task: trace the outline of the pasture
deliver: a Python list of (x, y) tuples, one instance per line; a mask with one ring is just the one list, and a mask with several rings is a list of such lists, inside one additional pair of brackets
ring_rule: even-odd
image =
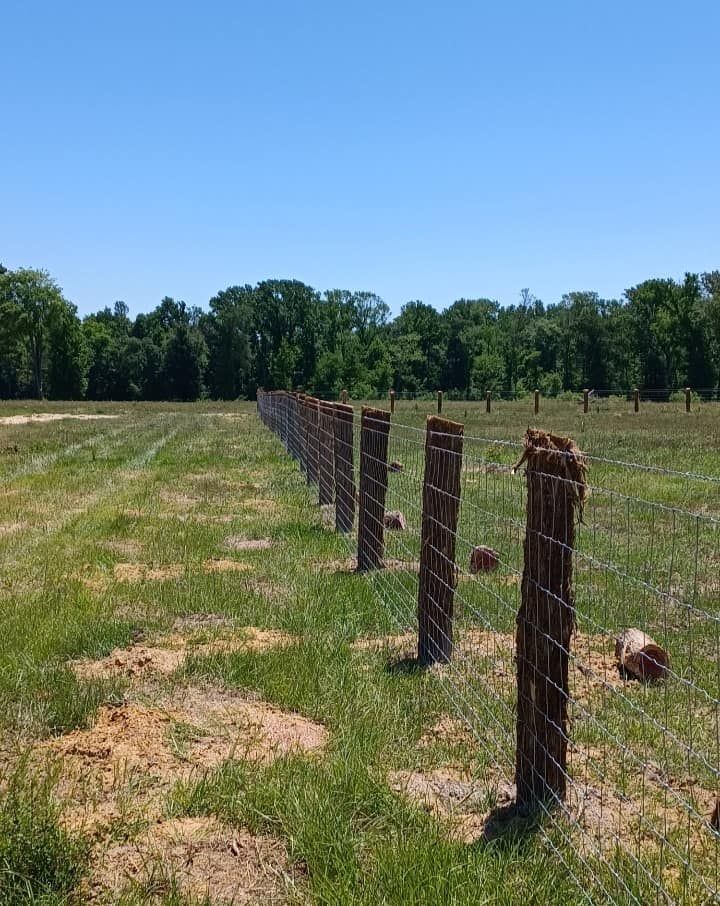
[[(353, 573), (354, 537), (338, 535), (295, 463), (255, 415), (255, 404), (2, 404), (0, 412), (0, 903), (224, 903), (425, 904), (633, 902), (710, 902), (718, 880), (719, 841), (709, 824), (720, 764), (717, 524), (720, 516), (719, 410), (716, 404), (645, 404), (638, 415), (626, 401), (595, 404), (587, 414), (573, 401), (544, 401), (536, 417), (530, 399), (494, 405), (445, 402), (444, 415), (465, 425), (456, 599), (457, 657), (448, 667), (419, 670), (412, 663), (423, 472), (424, 419), (434, 404), (399, 400), (388, 455), (404, 467), (390, 480), (387, 508), (404, 512), (408, 530), (386, 536), (388, 568), (370, 576)], [(575, 577), (577, 625), (571, 670), (570, 794), (565, 815), (496, 823), (512, 776), (514, 741), (513, 630), (518, 605), (524, 529), (523, 477), (510, 472), (528, 424), (569, 435), (588, 453), (591, 491), (578, 532)], [(672, 677), (649, 686), (619, 675), (614, 662), (614, 634), (637, 625), (671, 652)], [(476, 543), (498, 550), (502, 566), (494, 573), (470, 575), (467, 561)], [(34, 411), (84, 418), (23, 419)]]

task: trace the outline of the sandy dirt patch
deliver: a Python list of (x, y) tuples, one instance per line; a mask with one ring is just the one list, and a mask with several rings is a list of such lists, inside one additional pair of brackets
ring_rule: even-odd
[(151, 887), (158, 895), (143, 902), (159, 902), (167, 892), (171, 878), (182, 896), (202, 901), (208, 897), (216, 904), (278, 904), (286, 902), (290, 891), (300, 879), (300, 871), (291, 867), (285, 845), (281, 841), (266, 835), (258, 836), (226, 826), (213, 818), (192, 817), (163, 821), (156, 824), (131, 843), (112, 846), (106, 850), (89, 886), (89, 902), (101, 902), (108, 893), (118, 893), (130, 884)]
[(281, 510), (276, 501), (266, 498), (251, 497), (240, 501), (241, 506), (266, 516), (277, 514)]
[(230, 536), (223, 541), (223, 546), (229, 550), (237, 551), (269, 550), (273, 545), (271, 538), (250, 539), (240, 536)]
[(118, 539), (116, 540), (110, 540), (103, 542), (102, 547), (111, 552), (124, 557), (129, 557), (136, 558), (142, 555), (143, 551), (143, 546), (139, 541), (131, 539)]
[(475, 738), (467, 723), (449, 715), (443, 715), (432, 727), (423, 733), (418, 742), (418, 748), (429, 748), (436, 744), (451, 745), (463, 745), (472, 746), (476, 744)]
[(178, 509), (190, 509), (203, 501), (201, 496), (166, 490), (161, 490), (159, 496), (162, 501), (169, 504)]
[(0, 417), (0, 425), (12, 425), (44, 423), (68, 419), (83, 421), (117, 419), (119, 415), (89, 414), (63, 413), (34, 413), (29, 415), (19, 415)]
[(130, 826), (135, 821), (156, 821), (162, 814), (167, 794), (177, 782), (199, 778), (207, 770), (229, 759), (268, 762), (286, 753), (320, 753), (327, 743), (328, 733), (324, 726), (298, 714), (213, 686), (177, 686), (168, 696), (151, 704), (135, 701), (100, 707), (94, 725), (39, 744), (35, 754), (57, 759), (61, 770), (57, 793), (65, 805), (64, 822), (98, 840), (108, 838), (117, 822)]
[(211, 558), (203, 562), (203, 570), (207, 573), (240, 572), (248, 571), (252, 569), (251, 565), (242, 561), (218, 558)]
[(169, 564), (162, 566), (153, 566), (148, 564), (131, 562), (116, 564), (113, 570), (114, 579), (119, 582), (138, 583), (148, 581), (165, 581), (178, 579), (183, 575), (184, 569), (183, 564)]
[[(329, 572), (352, 573), (357, 572), (357, 559), (352, 557), (344, 558), (327, 561), (314, 561), (313, 566), (317, 572)], [(389, 571), (398, 571), (419, 572), (419, 562), (390, 558), (384, 559), (382, 568)]]
[[(210, 629), (210, 625), (206, 622), (196, 624), (194, 634), (173, 633), (158, 637), (153, 644), (138, 643), (125, 648), (117, 648), (104, 658), (93, 660), (84, 659), (71, 662), (70, 666), (78, 677), (85, 680), (121, 677), (129, 679), (158, 675), (168, 675), (180, 668), (189, 657), (201, 657), (242, 651), (258, 652), (295, 643), (295, 638), (279, 631), (246, 627), (236, 630), (232, 636), (207, 639), (207, 632), (199, 635), (197, 630)], [(217, 630), (217, 624), (212, 628)]]
[(26, 530), (30, 527), (27, 522), (14, 521), (16, 522), (0, 523), (0, 538), (7, 536), (16, 534)]

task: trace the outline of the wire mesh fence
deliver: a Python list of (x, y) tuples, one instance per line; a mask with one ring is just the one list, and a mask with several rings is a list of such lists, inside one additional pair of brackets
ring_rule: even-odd
[[(359, 419), (350, 406), (320, 404), (312, 398), (282, 392), (258, 394), (259, 416), (298, 461), (310, 484), (318, 483), (318, 502), (334, 510), (334, 521), (405, 643), (411, 642), (418, 665), (433, 670), (452, 708), (471, 730), (477, 747), (476, 774), (495, 806), (487, 817), (487, 830), (519, 815), (544, 841), (588, 902), (681, 903), (716, 902), (720, 870), (720, 633), (717, 518), (703, 506), (687, 506), (717, 494), (718, 478), (585, 454), (568, 439), (531, 430), (518, 442), (464, 435), (463, 426), (433, 415), (424, 429), (401, 423), (382, 410), (364, 406)], [(662, 503), (646, 495), (660, 481), (667, 492)]]

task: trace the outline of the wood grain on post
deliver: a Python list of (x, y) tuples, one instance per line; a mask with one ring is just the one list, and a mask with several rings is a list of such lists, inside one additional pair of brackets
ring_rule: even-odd
[(388, 482), (388, 453), (390, 422), (390, 412), (363, 405), (361, 414), (360, 461), (357, 570), (362, 572), (383, 567), (384, 549), (384, 524), (385, 504)]
[(307, 483), (310, 484), (309, 467), (309, 409), (306, 396), (300, 392), (298, 395), (298, 439), (299, 457), (302, 471), (306, 478)]
[(586, 496), (585, 461), (572, 440), (529, 428), (524, 439), (525, 452), (517, 467), (526, 462), (527, 497), (521, 603), (517, 618), (516, 644), (517, 694), (517, 738), (515, 778), (518, 804), (533, 807), (541, 802), (556, 802), (565, 798), (567, 775), (567, 713), (569, 693), (568, 677), (570, 641), (575, 619), (573, 584), (573, 553), (576, 521)]
[(318, 477), (319, 505), (327, 505), (333, 503), (334, 479), (334, 434), (333, 421), (334, 407), (332, 403), (319, 401), (318, 406)]
[(334, 435), (335, 516), (336, 531), (344, 533), (351, 532), (354, 524), (355, 512), (355, 490), (353, 436), (354, 410), (351, 406), (336, 403), (333, 423)]
[(583, 412), (588, 414), (589, 408), (589, 390), (584, 388), (583, 393)]
[(633, 393), (634, 401), (634, 412), (638, 413), (640, 406), (640, 393), (638, 388), (635, 388)]
[(455, 548), (460, 499), (463, 440), (464, 425), (434, 416), (427, 418), (426, 432), (418, 611), (419, 636), (418, 641), (418, 662), (422, 665), (437, 663), (448, 663), (452, 658), (454, 592), (456, 581)]
[(691, 411), (691, 394), (692, 392), (690, 387), (685, 388), (685, 408), (688, 413)]
[(491, 391), (487, 389), (486, 394), (486, 412), (489, 413), (491, 412)]
[(439, 390), (437, 392), (437, 412), (439, 416), (442, 413), (443, 401), (443, 391)]
[(309, 483), (318, 484), (319, 468), (319, 401), (313, 397), (306, 397), (307, 425), (308, 469), (308, 479)]
[(391, 389), (389, 393), (390, 403), (390, 414), (394, 414), (395, 411), (396, 393), (394, 389)]
[(293, 393), (290, 402), (290, 414), (291, 446), (292, 455), (299, 462), (301, 454), (299, 439), (300, 439), (299, 432), (300, 419), (299, 414), (299, 402), (297, 393)]

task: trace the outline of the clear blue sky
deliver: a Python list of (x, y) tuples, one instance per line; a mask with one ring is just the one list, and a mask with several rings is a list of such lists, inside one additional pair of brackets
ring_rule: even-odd
[(203, 305), (221, 287), (273, 277), (297, 277), (321, 289), (338, 287), (375, 290), (397, 311), (403, 302), (417, 297), (442, 308), (458, 297), (489, 296), (510, 304), (525, 285), (547, 303), (574, 289), (593, 289), (612, 297), (645, 277), (720, 268), (720, 6), (719, 2), (517, 2), (513, 3), (273, 2), (47, 2), (5, 0), (0, 15), (0, 260), (9, 266), (47, 267), (83, 314), (123, 298), (134, 312), (151, 309), (165, 294)]

